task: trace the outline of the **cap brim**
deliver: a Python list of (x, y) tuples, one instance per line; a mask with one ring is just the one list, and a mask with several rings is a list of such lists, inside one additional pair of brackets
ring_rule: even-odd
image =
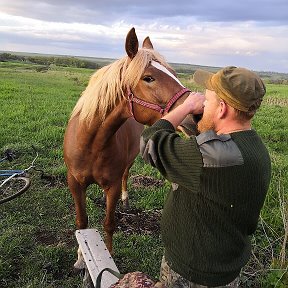
[(211, 82), (210, 80), (214, 74), (210, 72), (203, 70), (196, 70), (193, 76), (193, 79), (195, 82), (196, 83), (207, 89), (212, 90), (213, 90), (213, 87), (211, 86)]

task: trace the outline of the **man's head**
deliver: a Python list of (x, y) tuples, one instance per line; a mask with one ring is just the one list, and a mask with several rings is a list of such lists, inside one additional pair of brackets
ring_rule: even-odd
[(229, 124), (233, 125), (232, 120), (235, 120), (239, 124), (243, 124), (251, 119), (260, 105), (266, 91), (264, 83), (257, 74), (246, 69), (230, 66), (220, 70), (215, 74), (202, 70), (197, 70), (194, 75), (194, 81), (207, 89), (205, 95), (206, 98), (203, 116), (201, 120), (198, 124), (198, 128), (200, 132), (212, 129), (217, 131), (217, 124), (227, 116), (232, 114), (233, 118), (229, 117), (229, 123), (225, 122), (225, 125)]
[(243, 112), (256, 111), (259, 107), (266, 92), (266, 89), (264, 84), (260, 77), (255, 73), (244, 68), (238, 68), (233, 66), (229, 66), (220, 70), (215, 74), (202, 70), (197, 70), (194, 74), (194, 81), (209, 90), (213, 91), (223, 100), (229, 105), (238, 110)]

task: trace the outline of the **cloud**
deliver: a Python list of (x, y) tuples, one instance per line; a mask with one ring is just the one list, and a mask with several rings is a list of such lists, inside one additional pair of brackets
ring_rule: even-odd
[(58, 22), (73, 22), (101, 24), (109, 25), (109, 23), (117, 22), (122, 20), (131, 21), (138, 24), (139, 21), (155, 19), (164, 21), (171, 20), (182, 17), (189, 19), (194, 18), (202, 21), (217, 22), (252, 21), (283, 23), (288, 23), (287, 10), (288, 5), (286, 0), (246, 0), (236, 1), (224, 0), (220, 1), (202, 0), (169, 1), (165, 0), (151, 1), (111, 0), (104, 1), (100, 0), (81, 1), (77, 0), (45, 0), (29, 0), (25, 1), (19, 0), (0, 0), (1, 12), (13, 15)]
[(288, 71), (287, 55), (288, 39), (287, 13), (288, 9), (288, 2), (283, 0), (268, 1), (262, 0), (223, 1), (191, 0), (170, 2), (166, 1), (143, 1), (139, 2), (114, 0), (104, 1), (58, 1), (53, 0), (41, 1), (0, 0), (1, 9), (0, 16), (0, 38), (1, 50), (9, 50), (57, 54), (79, 55), (97, 57), (119, 58), (125, 54), (124, 43), (127, 32), (134, 26), (140, 41), (149, 35), (156, 49), (165, 56), (169, 62), (179, 62), (203, 65), (216, 66), (236, 65), (258, 70)]

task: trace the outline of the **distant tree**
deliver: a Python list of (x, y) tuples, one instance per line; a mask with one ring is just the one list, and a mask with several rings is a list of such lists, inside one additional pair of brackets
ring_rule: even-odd
[(0, 60), (1, 62), (12, 61), (25, 61), (25, 58), (23, 56), (19, 56), (9, 53), (4, 53), (0, 54)]

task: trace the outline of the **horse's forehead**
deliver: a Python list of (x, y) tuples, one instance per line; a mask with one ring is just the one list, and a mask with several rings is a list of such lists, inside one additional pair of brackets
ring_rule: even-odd
[(172, 74), (169, 70), (158, 62), (157, 62), (153, 60), (152, 59), (151, 64), (152, 66), (168, 75), (169, 76), (177, 82), (183, 87), (184, 87), (184, 86), (176, 76)]

